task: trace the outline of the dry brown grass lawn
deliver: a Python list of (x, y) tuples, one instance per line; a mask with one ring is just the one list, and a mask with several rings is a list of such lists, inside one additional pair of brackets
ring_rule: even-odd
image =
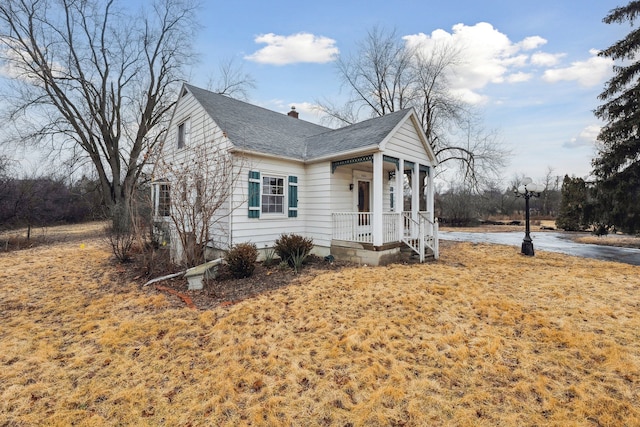
[(594, 244), (601, 245), (625, 247), (634, 248), (640, 248), (640, 237), (625, 235), (620, 235), (614, 234), (602, 236), (598, 236), (590, 234), (588, 235), (582, 235), (572, 240), (574, 240), (580, 243)]
[(83, 239), (99, 235), (103, 235), (105, 230), (109, 223), (106, 221), (97, 221), (81, 224), (65, 225), (45, 227), (35, 227), (31, 229), (31, 235), (29, 240), (27, 240), (27, 228), (17, 229), (0, 232), (0, 252), (10, 250), (23, 249), (37, 246), (43, 244), (48, 244), (56, 242)]
[(0, 255), (0, 426), (45, 425), (337, 425), (341, 426), (434, 425), (491, 426), (502, 425), (605, 426), (640, 425), (640, 267), (571, 257), (539, 251), (535, 257), (519, 257), (512, 247), (443, 242), (441, 261), (421, 265), (351, 268), (319, 275), (306, 281), (227, 307), (209, 311), (174, 309), (165, 296), (133, 284), (115, 285), (107, 248), (99, 240), (63, 243)]

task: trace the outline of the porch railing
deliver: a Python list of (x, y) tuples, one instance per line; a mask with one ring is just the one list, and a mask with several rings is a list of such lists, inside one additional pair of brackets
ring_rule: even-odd
[[(383, 244), (403, 241), (420, 255), (420, 260), (424, 260), (426, 247), (432, 251), (436, 259), (439, 257), (438, 240), (438, 221), (430, 221), (428, 212), (419, 212), (415, 221), (411, 212), (384, 212), (383, 217)], [(344, 212), (332, 213), (332, 239), (373, 244), (373, 230), (372, 225), (373, 217), (372, 213)]]
[(372, 223), (372, 213), (368, 213), (350, 212), (346, 213), (333, 213), (332, 216), (333, 223), (332, 230), (333, 230), (332, 239), (366, 243), (373, 243), (373, 238), (371, 225)]
[[(333, 224), (332, 229), (332, 238), (336, 240), (341, 240), (364, 243), (373, 243), (373, 230), (372, 225), (373, 217), (372, 213), (346, 212), (332, 213)], [(399, 221), (399, 213), (387, 212), (383, 214), (383, 244), (401, 241)]]
[(438, 225), (437, 220), (431, 221), (427, 212), (419, 212), (416, 221), (413, 217), (411, 212), (402, 212), (403, 224), (403, 233), (402, 240), (417, 253), (419, 254), (420, 262), (424, 262), (426, 247), (432, 250), (435, 259), (439, 259), (438, 230)]

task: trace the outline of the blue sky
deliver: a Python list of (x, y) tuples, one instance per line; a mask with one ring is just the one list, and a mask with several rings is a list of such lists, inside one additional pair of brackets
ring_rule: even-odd
[(629, 25), (605, 24), (601, 20), (612, 8), (627, 3), (610, 0), (466, 1), (459, 0), (439, 1), (388, 0), (348, 1), (278, 1), (236, 0), (206, 2), (200, 17), (203, 28), (195, 42), (201, 57), (188, 78), (190, 83), (204, 87), (221, 62), (231, 58), (256, 80), (256, 88), (249, 92), (250, 102), (284, 113), (294, 104), (304, 120), (319, 121), (310, 107), (319, 99), (343, 100), (334, 58), (354, 52), (357, 43), (376, 25), (394, 30), (409, 43), (443, 38), (459, 46), (465, 46), (465, 64), (456, 71), (460, 78), (455, 91), (482, 111), (486, 128), (498, 130), (500, 139), (513, 154), (503, 176), (506, 183), (516, 172), (542, 179), (549, 167), (558, 175), (587, 176), (591, 169), (590, 163), (596, 151), (595, 139), (600, 125), (591, 112), (601, 103), (597, 98), (610, 74), (612, 63), (596, 56), (597, 50), (606, 48), (629, 32)]

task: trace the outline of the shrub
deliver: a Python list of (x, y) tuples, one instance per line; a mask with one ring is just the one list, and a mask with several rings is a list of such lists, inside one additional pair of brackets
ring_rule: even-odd
[(607, 225), (600, 223), (596, 223), (594, 226), (593, 233), (598, 236), (608, 235), (609, 231), (609, 227)]
[(275, 242), (274, 250), (281, 260), (287, 262), (289, 266), (298, 269), (302, 262), (308, 255), (313, 247), (313, 242), (312, 238), (307, 238), (291, 233), (293, 234), (282, 234)]
[(229, 269), (235, 278), (243, 278), (251, 276), (255, 268), (255, 264), (258, 254), (257, 248), (255, 244), (247, 243), (241, 243), (232, 247), (227, 253), (225, 258)]
[(105, 231), (107, 240), (112, 248), (112, 251), (117, 260), (122, 263), (129, 262), (132, 256), (132, 249), (135, 238), (133, 232), (123, 229), (117, 229), (112, 226), (108, 226)]

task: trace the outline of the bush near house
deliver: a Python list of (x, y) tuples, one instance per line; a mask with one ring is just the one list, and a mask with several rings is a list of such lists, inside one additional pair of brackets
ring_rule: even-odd
[(253, 273), (258, 255), (256, 244), (246, 243), (241, 243), (236, 245), (235, 245), (230, 249), (225, 258), (229, 269), (235, 278), (243, 278), (250, 277)]
[(309, 254), (313, 247), (313, 238), (306, 238), (296, 234), (290, 233), (292, 234), (282, 234), (275, 242), (274, 250), (281, 260), (288, 263), (293, 268), (299, 267), (299, 261), (305, 259)]

